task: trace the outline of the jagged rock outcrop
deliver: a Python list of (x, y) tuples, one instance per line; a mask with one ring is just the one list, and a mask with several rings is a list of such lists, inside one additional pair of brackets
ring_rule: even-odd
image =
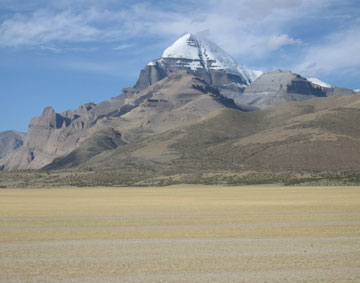
[[(115, 98), (111, 100), (102, 102), (98, 105), (91, 103), (83, 105), (74, 111), (67, 110), (62, 113), (56, 113), (52, 107), (45, 108), (41, 116), (33, 118), (29, 124), (28, 133), (22, 147), (8, 155), (0, 161), (0, 167), (4, 170), (27, 169), (37, 169), (42, 167), (51, 162), (56, 158), (72, 151), (78, 147), (83, 142), (91, 137), (96, 131), (96, 121), (110, 112), (112, 112), (119, 108), (123, 99)], [(114, 141), (116, 143), (121, 141)]]
[(23, 133), (15, 131), (5, 131), (0, 133), (0, 159), (4, 158), (6, 155), (15, 150), (23, 145), (24, 140), (26, 136), (26, 133)]

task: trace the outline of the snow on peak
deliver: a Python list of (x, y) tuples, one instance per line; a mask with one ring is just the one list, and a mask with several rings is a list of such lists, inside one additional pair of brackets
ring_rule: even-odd
[(194, 60), (198, 60), (200, 59), (199, 52), (199, 47), (198, 43), (195, 39), (194, 36), (189, 33), (187, 33), (174, 42), (174, 43), (163, 52), (162, 58), (182, 58)]
[(307, 78), (307, 80), (314, 84), (321, 86), (322, 87), (329, 88), (333, 87), (331, 85), (320, 80), (316, 78)]
[(187, 66), (193, 70), (204, 68), (207, 70), (221, 70), (238, 75), (242, 75), (250, 83), (263, 73), (262, 72), (246, 69), (238, 65), (238, 63), (227, 53), (214, 43), (202, 36), (187, 33), (174, 42), (173, 44), (164, 51), (162, 58), (184, 59), (192, 61)]

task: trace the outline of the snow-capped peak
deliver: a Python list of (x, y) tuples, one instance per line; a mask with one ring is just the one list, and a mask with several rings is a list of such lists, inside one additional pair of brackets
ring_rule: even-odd
[(322, 87), (329, 88), (333, 87), (331, 85), (320, 80), (316, 78), (307, 78), (307, 80), (314, 84), (321, 86)]
[(202, 36), (188, 33), (177, 40), (163, 52), (162, 59), (170, 58), (189, 61), (187, 66), (194, 71), (198, 69), (204, 68), (207, 70), (220, 70), (242, 76), (250, 83), (263, 73), (259, 71), (255, 71), (241, 67), (231, 56), (214, 43)]
[(199, 52), (199, 46), (198, 42), (193, 34), (187, 33), (174, 42), (174, 43), (163, 52), (162, 58), (183, 58), (193, 60), (198, 60), (200, 59)]

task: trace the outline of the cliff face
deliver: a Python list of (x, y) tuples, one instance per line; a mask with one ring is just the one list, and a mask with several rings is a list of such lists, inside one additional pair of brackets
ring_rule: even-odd
[(152, 85), (166, 77), (172, 72), (170, 71), (164, 70), (159, 64), (157, 61), (156, 63), (149, 65), (148, 65), (142, 70), (141, 71), (138, 79), (134, 87), (135, 88), (139, 90), (142, 90), (146, 88), (151, 85)]
[(50, 106), (43, 111), (42, 115), (31, 120), (28, 130), (28, 134), (21, 148), (3, 160), (3, 165), (7, 170), (20, 169), (28, 169), (39, 168), (46, 164), (56, 156), (58, 156), (74, 149), (78, 143), (83, 132), (88, 126), (87, 119), (77, 114), (67, 111), (61, 115), (57, 113)]

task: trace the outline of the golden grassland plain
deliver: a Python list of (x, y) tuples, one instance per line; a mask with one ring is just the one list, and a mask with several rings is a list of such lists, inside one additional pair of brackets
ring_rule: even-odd
[(0, 282), (247, 282), (360, 282), (360, 187), (296, 187), (262, 186), (232, 187), (218, 186), (181, 186), (145, 188), (77, 188), (47, 189), (0, 189)]

